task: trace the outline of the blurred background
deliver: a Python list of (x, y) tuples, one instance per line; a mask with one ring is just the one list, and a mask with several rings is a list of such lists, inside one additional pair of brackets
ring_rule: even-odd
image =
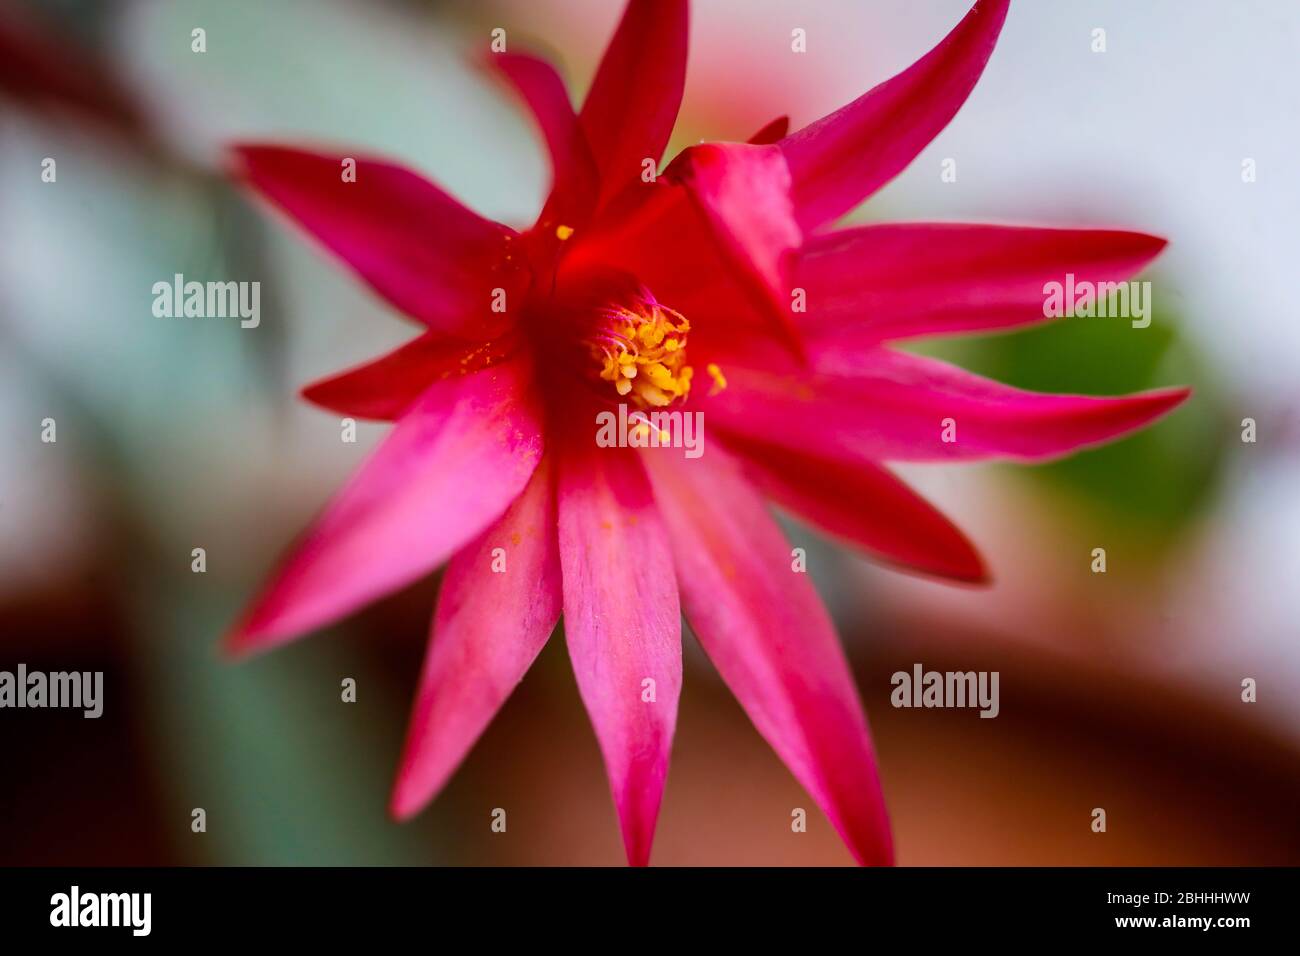
[[(214, 646), (273, 561), (384, 430), (364, 425), (357, 445), (340, 443), (338, 420), (295, 399), (300, 384), (404, 341), (411, 329), (304, 240), (254, 206), (221, 176), (222, 145), (237, 137), (344, 145), (401, 158), (484, 214), (521, 227), (537, 212), (549, 174), (527, 119), (468, 61), (501, 25), (513, 46), (547, 51), (581, 96), (620, 11), (615, 0), (0, 0), (0, 669), (105, 671), (105, 716), (90, 721), (71, 711), (0, 710), (0, 864), (620, 864), (624, 857), (597, 749), (558, 634), (444, 794), (412, 824), (394, 825), (384, 814), (438, 583), (433, 577), (318, 635), (246, 664), (223, 662)], [(997, 580), (989, 591), (954, 588), (876, 568), (790, 526), (840, 626), (875, 733), (901, 864), (1300, 864), (1300, 330), (1293, 295), (1300, 199), (1293, 163), (1300, 148), (1300, 8), (1288, 2), (1097, 1), (1086, 4), (1015, 3), (984, 79), (952, 125), (853, 219), (970, 220), (1136, 228), (1172, 240), (1153, 270), (1156, 321), (1145, 330), (1121, 321), (1071, 319), (1018, 335), (948, 341), (930, 351), (1023, 388), (1105, 394), (1185, 382), (1197, 392), (1173, 417), (1129, 440), (1046, 467), (924, 467), (906, 473), (982, 547)], [(672, 151), (701, 139), (742, 139), (782, 112), (799, 127), (908, 66), (961, 19), (967, 0), (696, 0), (686, 98)], [(689, 635), (680, 722), (653, 861), (659, 864), (845, 864), (850, 858), (825, 820), (754, 731)], [(962, 710), (893, 710), (889, 675), (919, 662), (929, 669), (1001, 671), (1001, 715), (993, 721)], [(262, 324), (153, 318), (151, 285), (174, 275), (262, 282)], [(809, 809), (808, 833), (791, 833), (792, 808)], [(508, 809), (508, 833), (489, 831), (492, 808)], [(808, 53), (790, 53), (793, 28), (807, 30)], [(340, 681), (357, 679), (357, 703), (340, 702)], [(1090, 572), (1094, 547), (1107, 549), (1108, 573)], [(1107, 833), (1091, 832), (1092, 808), (1107, 809)], [(190, 572), (194, 547), (207, 549), (207, 573)], [(57, 159), (57, 183), (40, 181), (43, 158)], [(207, 810), (207, 833), (190, 832), (194, 807)], [(44, 418), (57, 421), (57, 443), (39, 441)], [(1240, 700), (1246, 677), (1258, 680), (1258, 702)], [(1258, 441), (1242, 442), (1242, 419), (1256, 420)], [(206, 53), (191, 52), (193, 29), (206, 30)], [(956, 159), (957, 182), (939, 178), (946, 158)]]

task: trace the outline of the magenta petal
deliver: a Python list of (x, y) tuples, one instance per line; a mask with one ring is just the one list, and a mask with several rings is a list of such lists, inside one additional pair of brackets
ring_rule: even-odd
[(667, 773), (681, 684), (680, 608), (667, 537), (641, 466), (631, 449), (597, 449), (588, 442), (573, 441), (559, 465), (558, 522), (563, 583), (565, 631), (578, 688), (594, 726), (608, 773), (629, 863), (638, 866), (647, 864)]
[(1114, 439), (1154, 421), (1180, 404), (1191, 392), (1179, 387), (1117, 397), (1045, 394), (1024, 391), (980, 377), (942, 362), (882, 348), (835, 350), (823, 344), (813, 352), (814, 367), (806, 372), (774, 346), (760, 363), (730, 357), (722, 364), (729, 386), (721, 394), (700, 400), (712, 424), (750, 439), (774, 442), (838, 461), (886, 460), (905, 461), (975, 460), (999, 457), (1039, 462)]
[(429, 647), (391, 803), (393, 815), (404, 819), (419, 811), (441, 789), (531, 665), (553, 631), (561, 609), (561, 581), (557, 545), (552, 481), (548, 464), (540, 464), (526, 488), (496, 524), (452, 558), (443, 579)]
[(788, 116), (783, 115), (771, 121), (747, 140), (748, 144), (759, 145), (774, 144), (778, 142), (788, 134), (790, 121)]
[(688, 38), (688, 3), (684, 0), (629, 0), (621, 21), (603, 57), (579, 116), (601, 176), (601, 203), (609, 200), (630, 184), (639, 181), (647, 159), (657, 166), (674, 127), (684, 87)]
[(392, 421), (400, 417), (434, 381), (468, 374), (497, 363), (504, 359), (504, 351), (493, 345), (472, 346), (460, 340), (449, 339), (438, 333), (425, 333), (387, 354), (363, 364), (309, 384), (300, 391), (305, 399), (330, 411), (366, 419)]
[(660, 508), (669, 529), (685, 613), (706, 652), (758, 730), (826, 814), (860, 864), (890, 864), (893, 856), (888, 820), (868, 728), (850, 672), (828, 616), (806, 575), (791, 571), (790, 546), (755, 491), (740, 476), (733, 462), (715, 444), (702, 459), (690, 460), (663, 452), (644, 455)]
[(795, 201), (800, 223), (808, 231), (843, 214), (898, 174), (950, 121), (969, 95), (990, 57), (1007, 12), (1009, 0), (978, 0), (963, 20), (936, 47), (902, 73), (881, 84), (844, 107), (791, 134), (781, 142), (793, 176)]
[[(476, 215), (424, 178), (399, 166), (372, 158), (323, 154), (270, 145), (241, 145), (234, 150), (244, 178), (342, 260), (400, 312), (438, 331), (473, 340), (486, 339), (504, 325), (505, 315), (492, 312), (494, 289), (506, 289), (507, 302), (525, 287), (527, 275), (511, 251), (519, 237), (512, 230)], [(355, 159), (355, 181), (344, 180), (344, 158)]]
[(773, 145), (707, 144), (686, 149), (671, 165), (665, 176), (685, 186), (739, 287), (749, 295), (751, 304), (791, 341), (799, 341), (792, 316), (787, 264), (789, 254), (803, 240), (790, 198), (790, 173), (780, 149)]
[(911, 569), (957, 581), (977, 583), (987, 581), (987, 572), (977, 551), (964, 534), (952, 522), (884, 467), (869, 461), (837, 462), (764, 443), (744, 442), (734, 449), (745, 458), (747, 474), (767, 496), (826, 532), (867, 550), (875, 557)]
[(1064, 281), (1072, 273), (1076, 283), (1119, 282), (1134, 276), (1166, 246), (1165, 240), (1135, 232), (943, 224), (880, 224), (845, 230), (812, 239), (800, 250), (793, 283), (807, 291), (807, 308), (799, 325), (810, 336), (829, 336), (866, 344), (888, 339), (1010, 328), (1044, 321), (1045, 284)]
[(431, 386), (409, 410), (290, 554), (227, 642), (231, 650), (241, 653), (267, 649), (339, 618), (374, 599), (406, 585), (435, 568), (497, 518), (523, 489), (541, 454), (540, 415), (530, 395), (525, 363), (513, 362), (461, 378), (443, 380)]
[(546, 142), (551, 160), (553, 179), (552, 191), (541, 221), (550, 231), (560, 224), (575, 228), (585, 223), (593, 208), (599, 192), (599, 175), (582, 127), (573, 109), (562, 79), (549, 63), (532, 55), (503, 53), (488, 55), (488, 65), (498, 71), (527, 104)]

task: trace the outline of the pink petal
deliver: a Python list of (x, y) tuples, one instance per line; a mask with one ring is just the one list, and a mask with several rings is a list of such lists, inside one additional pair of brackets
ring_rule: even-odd
[[(564, 598), (565, 631), (579, 691), (593, 723), (605, 762), (630, 865), (647, 864), (667, 772), (681, 683), (680, 609), (667, 537), (636, 454), (630, 449), (598, 449), (587, 439), (572, 441), (559, 465), (558, 519)], [(653, 681), (654, 702), (643, 701), (648, 679)]]
[(528, 277), (520, 257), (511, 252), (519, 237), (508, 228), (479, 217), (419, 175), (386, 161), (356, 156), (356, 181), (343, 181), (344, 157), (269, 145), (241, 145), (234, 150), (243, 177), (342, 260), (398, 310), (435, 330), (473, 340), (485, 339), (508, 323), (507, 314), (491, 312), (495, 288), (505, 289), (507, 304), (521, 297)]
[[(544, 461), (533, 474), (527, 487), (495, 525), (452, 558), (443, 579), (429, 647), (392, 799), (392, 813), (401, 820), (415, 814), (438, 793), (527, 671), (553, 631), (562, 605), (551, 470)], [(497, 564), (496, 549), (502, 549), (504, 565)]]
[(561, 263), (559, 284), (579, 288), (609, 270), (635, 276), (663, 302), (693, 318), (692, 337), (709, 335), (712, 327), (730, 324), (737, 314), (750, 329), (766, 330), (789, 345), (798, 344), (790, 309), (786, 257), (798, 240), (798, 230), (791, 217), (787, 191), (788, 177), (776, 148), (734, 145), (699, 147), (682, 153), (657, 181), (628, 192), (597, 214), (587, 234), (575, 238)]
[(643, 160), (649, 159), (657, 166), (675, 123), (684, 87), (688, 37), (688, 3), (684, 0), (629, 0), (621, 21), (603, 57), (579, 116), (600, 172), (602, 204), (641, 178)]
[(1045, 283), (1066, 281), (1066, 274), (1073, 274), (1076, 282), (1118, 282), (1134, 276), (1166, 246), (1163, 239), (1135, 232), (1033, 228), (954, 224), (883, 224), (845, 230), (812, 239), (801, 250), (795, 270), (794, 284), (807, 290), (807, 310), (799, 323), (809, 336), (842, 336), (864, 345), (886, 339), (1010, 328), (1044, 321)]
[(525, 486), (539, 459), (542, 445), (540, 415), (529, 393), (527, 370), (522, 362), (512, 362), (468, 376), (440, 381), (431, 386), (409, 410), (294, 549), (227, 641), (232, 652), (241, 653), (267, 649), (339, 618), (374, 599), (406, 585), (436, 567), (498, 517)]
[(768, 444), (749, 441), (733, 447), (745, 458), (747, 474), (768, 497), (830, 534), (861, 547), (877, 557), (907, 568), (959, 581), (979, 583), (987, 581), (987, 573), (980, 556), (969, 540), (951, 521), (885, 468), (869, 461), (837, 462)]
[(756, 145), (775, 144), (788, 134), (789, 126), (789, 117), (783, 115), (771, 121), (747, 140), (748, 143)]
[[(835, 460), (888, 460), (905, 461), (972, 460), (999, 457), (1038, 461), (1061, 456), (1084, 447), (1106, 442), (1152, 422), (1184, 401), (1191, 391), (1180, 387), (1118, 397), (1043, 394), (1024, 391), (982, 378), (942, 362), (885, 349), (819, 348), (813, 355), (814, 367), (806, 372), (774, 345), (761, 360), (730, 358), (721, 366), (729, 384), (725, 391), (700, 403), (713, 425), (749, 438), (770, 441)], [(952, 422), (954, 441), (944, 441), (945, 423)]]
[(506, 347), (498, 344), (471, 345), (431, 331), (413, 339), (391, 352), (371, 361), (307, 385), (300, 392), (305, 399), (325, 409), (346, 415), (375, 420), (396, 420), (437, 380), (466, 375), (501, 362), (506, 358)]
[(561, 224), (576, 228), (584, 224), (593, 209), (599, 190), (599, 175), (584, 133), (570, 101), (562, 79), (551, 65), (538, 57), (520, 54), (489, 54), (487, 61), (518, 93), (530, 110), (546, 142), (551, 160), (553, 183), (551, 194), (538, 225), (551, 234)]
[(795, 220), (790, 194), (790, 174), (781, 151), (776, 145), (708, 144), (687, 149), (669, 166), (666, 177), (685, 186), (740, 288), (750, 294), (751, 304), (779, 330), (784, 332), (788, 341), (799, 342), (793, 322), (787, 264), (788, 254), (802, 242), (802, 233)]
[(757, 495), (715, 443), (702, 459), (688, 460), (673, 454), (646, 452), (645, 458), (660, 509), (669, 528), (685, 612), (709, 657), (759, 731), (825, 813), (860, 864), (891, 864), (892, 842), (872, 744), (854, 683), (831, 623), (806, 574), (792, 572), (790, 546)]
[[(580, 288), (603, 273), (614, 271), (634, 276), (655, 293), (656, 298), (675, 308), (691, 290), (725, 285), (729, 294), (747, 308), (749, 300), (738, 282), (740, 271), (724, 258), (721, 245), (684, 186), (664, 177), (626, 194), (598, 214), (586, 234), (575, 238), (560, 265), (559, 281), (563, 286)], [(756, 316), (754, 322), (763, 322), (762, 316)]]
[(990, 57), (1007, 12), (1009, 0), (978, 0), (963, 20), (935, 48), (902, 73), (876, 87), (843, 108), (791, 134), (781, 142), (793, 176), (795, 201), (800, 223), (808, 231), (847, 212), (895, 176), (948, 124), (969, 95)]

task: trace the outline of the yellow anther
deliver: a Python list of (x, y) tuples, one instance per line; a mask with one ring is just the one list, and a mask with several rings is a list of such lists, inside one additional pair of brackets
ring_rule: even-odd
[(613, 384), (618, 395), (627, 397), (638, 407), (664, 407), (688, 394), (693, 373), (691, 367), (685, 364), (689, 322), (680, 314), (652, 301), (647, 295), (629, 306), (619, 305), (605, 310), (603, 325), (590, 340), (592, 353), (600, 368), (599, 378)]
[(712, 396), (717, 394), (724, 390), (727, 386), (727, 382), (719, 366), (715, 363), (707, 363), (706, 370), (712, 379), (714, 383), (708, 394)]
[(673, 388), (674, 378), (673, 374), (661, 362), (649, 362), (644, 367), (645, 373), (653, 384), (662, 389), (669, 389)]
[(574, 233), (573, 227), (561, 224), (557, 226), (555, 233), (558, 239), (562, 241), (568, 240)]

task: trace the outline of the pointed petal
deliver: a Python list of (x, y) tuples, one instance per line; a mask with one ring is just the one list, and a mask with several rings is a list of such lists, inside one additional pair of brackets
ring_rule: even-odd
[[(486, 338), (505, 324), (505, 315), (491, 312), (494, 288), (521, 293), (527, 278), (520, 257), (511, 253), (518, 236), (508, 228), (479, 217), (421, 176), (394, 164), (371, 158), (322, 154), (287, 147), (248, 144), (234, 149), (241, 176), (335, 254), (400, 312), (436, 330), (476, 341)], [(344, 159), (355, 159), (355, 181), (344, 180)]]
[[(596, 449), (588, 440), (573, 440), (559, 465), (558, 520), (563, 583), (565, 631), (579, 691), (592, 720), (604, 759), (630, 865), (647, 864), (666, 777), (681, 685), (680, 609), (667, 538), (639, 461), (630, 449)], [(653, 686), (653, 702), (642, 699)]]
[(552, 65), (539, 57), (523, 54), (502, 53), (488, 55), (487, 63), (513, 87), (529, 108), (547, 144), (552, 166), (552, 191), (540, 221), (550, 233), (560, 224), (579, 229), (587, 221), (599, 193), (599, 175), (584, 133), (572, 106), (562, 80)]
[(629, 0), (621, 21), (603, 57), (579, 116), (601, 175), (601, 200), (602, 204), (639, 179), (644, 159), (659, 162), (673, 129), (680, 105), (685, 77), (688, 36), (688, 0)]
[[(431, 638), (391, 804), (392, 813), (401, 820), (417, 813), (444, 785), (534, 661), (555, 627), (561, 609), (561, 583), (556, 534), (551, 468), (543, 460), (524, 491), (500, 519), (476, 541), (452, 557), (442, 583)], [(498, 564), (495, 549), (503, 551), (504, 565)]]
[(414, 581), (435, 568), (498, 517), (524, 487), (542, 452), (540, 415), (528, 390), (527, 370), (522, 362), (512, 362), (469, 376), (437, 382), (419, 398), (293, 550), (227, 641), (236, 654), (267, 649), (339, 618), (370, 601)]
[(800, 223), (808, 231), (847, 212), (903, 170), (920, 151), (948, 124), (969, 95), (990, 57), (1007, 12), (1009, 0), (978, 0), (963, 20), (935, 48), (902, 73), (876, 87), (844, 107), (791, 134), (781, 142), (793, 176), (793, 190)]
[(303, 398), (327, 410), (366, 419), (390, 421), (398, 419), (435, 381), (470, 374), (500, 363), (507, 358), (508, 347), (500, 343), (473, 345), (435, 333), (425, 333), (389, 353), (371, 361), (309, 384), (301, 390)]
[(748, 143), (756, 145), (774, 144), (778, 142), (788, 134), (790, 121), (788, 116), (782, 115), (771, 121), (747, 140)]
[(967, 537), (951, 521), (885, 468), (870, 461), (838, 462), (761, 442), (727, 443), (745, 459), (746, 473), (767, 496), (822, 530), (867, 550), (874, 556), (907, 568), (958, 581), (980, 583), (988, 580), (982, 559)]
[(759, 363), (746, 364), (739, 358), (728, 359), (722, 367), (729, 386), (720, 395), (701, 398), (701, 407), (719, 428), (751, 439), (766, 440), (839, 461), (923, 461), (1010, 458), (1028, 461), (1049, 460), (1091, 445), (1107, 442), (1150, 423), (1184, 402), (1191, 390), (1174, 388), (1116, 397), (1044, 394), (1024, 391), (976, 376), (946, 363), (886, 349), (831, 351), (823, 347), (814, 353), (815, 367), (806, 373), (775, 348)]
[(789, 545), (756, 492), (740, 476), (734, 464), (715, 444), (703, 458), (693, 460), (649, 452), (644, 455), (660, 508), (669, 529), (685, 613), (706, 652), (758, 730), (826, 814), (860, 864), (891, 864), (892, 845), (885, 806), (867, 725), (850, 672), (828, 616), (806, 575), (791, 571)]
[(1044, 321), (1045, 284), (1064, 283), (1069, 273), (1076, 283), (1120, 282), (1135, 275), (1165, 247), (1165, 240), (1135, 232), (990, 226), (984, 224), (878, 224), (836, 232), (810, 240), (800, 251), (793, 282), (807, 291), (807, 309), (799, 324), (808, 336), (833, 336), (868, 345), (886, 339), (1012, 328)]
[(741, 288), (750, 294), (751, 303), (787, 340), (797, 345), (799, 339), (791, 312), (787, 262), (789, 253), (803, 240), (791, 203), (789, 170), (779, 147), (741, 144), (707, 144), (686, 149), (671, 165), (665, 177), (684, 186), (696, 205), (706, 227)]

